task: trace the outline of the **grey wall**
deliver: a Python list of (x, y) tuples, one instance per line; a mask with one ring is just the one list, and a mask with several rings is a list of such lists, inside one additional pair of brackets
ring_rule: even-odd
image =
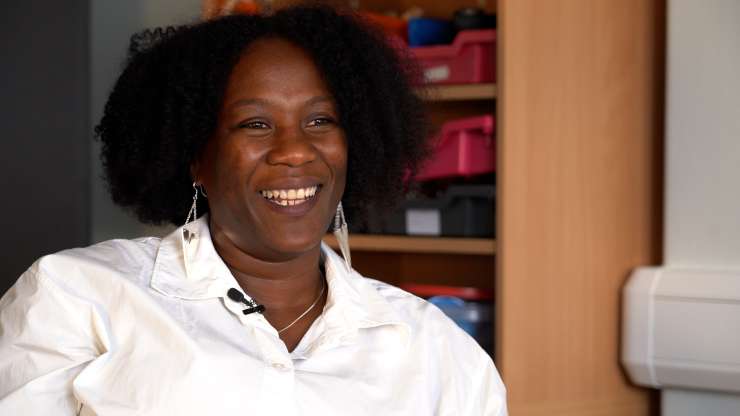
[(4, 212), (0, 217), (0, 267), (0, 295), (4, 292), (33, 261), (42, 255), (111, 238), (125, 238), (166, 233), (169, 229), (145, 226), (111, 203), (101, 176), (102, 171), (98, 157), (99, 146), (92, 138), (93, 128), (100, 118), (107, 96), (120, 73), (131, 34), (148, 27), (192, 22), (199, 19), (201, 0), (66, 0), (62, 2), (38, 2), (11, 0), (4, 2), (0, 18), (0, 127), (1, 135), (0, 192)]
[(0, 281), (0, 294), (4, 292), (37, 257), (69, 247), (84, 245), (89, 242), (89, 151), (88, 0), (67, 0), (63, 2), (38, 2), (13, 0), (4, 2), (0, 16), (0, 130), (2, 134), (0, 141), (0, 192), (3, 210), (0, 220), (0, 266), (2, 270)]
[[(94, 0), (91, 4), (90, 22), (91, 34), (90, 59), (91, 82), (90, 130), (99, 121), (108, 95), (121, 70), (130, 36), (134, 33), (146, 28), (187, 23), (197, 20), (200, 16), (201, 0)], [(99, 159), (99, 144), (94, 142), (89, 161), (91, 176), (89, 192), (91, 196), (90, 206), (91, 216), (90, 239), (94, 242), (115, 238), (130, 238), (148, 235), (162, 235), (170, 231), (172, 227), (151, 227), (140, 223), (130, 215), (112, 203), (102, 180), (102, 169)], [(183, 213), (184, 220), (187, 213)]]

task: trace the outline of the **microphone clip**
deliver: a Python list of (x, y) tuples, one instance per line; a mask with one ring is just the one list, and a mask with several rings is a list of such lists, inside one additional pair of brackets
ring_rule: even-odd
[(247, 308), (242, 311), (244, 315), (248, 315), (254, 313), (264, 313), (265, 309), (264, 305), (258, 304), (250, 299), (248, 300), (242, 293), (242, 292), (234, 288), (230, 288), (227, 293), (227, 296), (233, 301), (246, 304)]

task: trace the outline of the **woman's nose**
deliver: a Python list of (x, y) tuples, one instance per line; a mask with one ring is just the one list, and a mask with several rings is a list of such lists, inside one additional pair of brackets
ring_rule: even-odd
[(280, 165), (280, 164), (292, 167), (297, 167), (312, 162), (316, 157), (316, 150), (308, 136), (299, 128), (292, 128), (278, 130), (273, 138), (273, 145), (267, 156), (267, 160), (269, 164)]

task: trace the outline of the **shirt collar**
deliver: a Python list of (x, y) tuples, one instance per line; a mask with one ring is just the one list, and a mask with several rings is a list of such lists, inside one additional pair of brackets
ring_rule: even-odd
[[(165, 295), (188, 300), (198, 300), (214, 298), (223, 298), (226, 306), (244, 321), (245, 316), (241, 313), (242, 305), (229, 299), (226, 295), (229, 288), (240, 288), (236, 280), (216, 251), (212, 241), (208, 224), (208, 214), (179, 228), (161, 240), (154, 266), (150, 286), (157, 291)], [(401, 318), (399, 314), (385, 298), (379, 294), (376, 285), (353, 270), (348, 270), (343, 259), (323, 242), (321, 248), (326, 275), (328, 295), (322, 321), (326, 331), (342, 333), (362, 328), (370, 328), (385, 325), (392, 325), (400, 327), (407, 342), (410, 328)], [(183, 234), (184, 229), (192, 238), (186, 242)]]
[[(239, 287), (233, 276), (216, 251), (211, 238), (208, 225), (208, 215), (204, 216), (179, 228), (161, 240), (155, 261), (150, 286), (161, 293), (170, 296), (191, 300), (198, 300), (225, 296), (229, 287)], [(184, 232), (190, 236), (188, 242), (184, 237)]]

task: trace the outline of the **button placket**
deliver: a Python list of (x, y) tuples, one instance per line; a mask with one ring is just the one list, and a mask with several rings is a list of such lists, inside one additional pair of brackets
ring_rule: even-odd
[(266, 403), (270, 403), (270, 410), (271, 414), (294, 415), (298, 414), (293, 394), (295, 386), (295, 373), (293, 369), (292, 363), (285, 362), (283, 358), (277, 357), (270, 357), (266, 362), (266, 367), (263, 378), (263, 382), (261, 392), (261, 396)]
[(284, 372), (291, 371), (292, 369), (292, 365), (288, 365), (282, 362), (272, 362), (270, 365), (275, 369), (279, 371)]

